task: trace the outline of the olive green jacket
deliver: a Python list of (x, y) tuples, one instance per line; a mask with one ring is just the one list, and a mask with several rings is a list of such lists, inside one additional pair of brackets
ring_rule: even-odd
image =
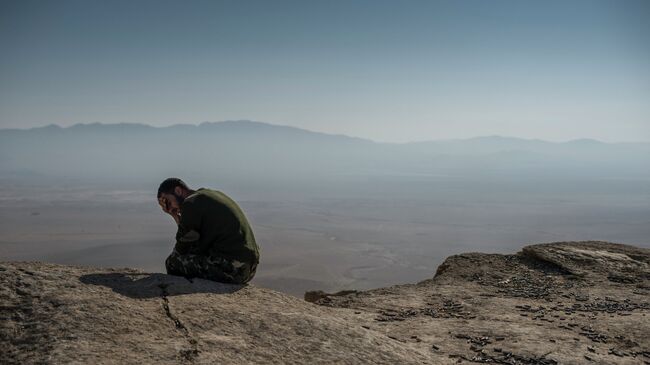
[(222, 192), (201, 188), (185, 199), (181, 205), (181, 215), (176, 240), (175, 250), (180, 254), (195, 254), (233, 259), (244, 262), (257, 264), (259, 260), (259, 250), (252, 230), (248, 221), (240, 207), (230, 198)]

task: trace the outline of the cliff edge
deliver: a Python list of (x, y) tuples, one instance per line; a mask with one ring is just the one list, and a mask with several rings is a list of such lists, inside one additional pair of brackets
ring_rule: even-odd
[(249, 363), (430, 364), (475, 363), (524, 364), (650, 364), (650, 250), (603, 242), (564, 242), (528, 246), (514, 255), (469, 253), (449, 257), (438, 269), (434, 278), (422, 282), (360, 292), (354, 291), (332, 294), (310, 291), (305, 297), (313, 303), (256, 286), (238, 286), (127, 269), (103, 269), (30, 262), (0, 262), (0, 343), (2, 363), (15, 364), (46, 363), (197, 363), (242, 364)]

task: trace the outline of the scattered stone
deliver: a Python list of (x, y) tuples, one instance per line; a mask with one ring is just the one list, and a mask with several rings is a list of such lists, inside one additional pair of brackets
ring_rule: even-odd
[(616, 356), (623, 357), (627, 355), (625, 353), (614, 348), (610, 348), (608, 352), (608, 354), (611, 354)]
[(582, 332), (578, 333), (588, 338), (594, 342), (607, 343), (608, 339), (608, 336), (603, 334), (598, 333), (589, 326), (590, 327), (583, 326), (585, 327), (581, 327)]
[(575, 300), (580, 301), (587, 301), (589, 300), (589, 296), (587, 295), (582, 295), (578, 294), (580, 295), (575, 295)]
[(415, 309), (406, 309), (397, 311), (389, 310), (381, 310), (379, 316), (374, 319), (380, 322), (399, 321), (403, 321), (411, 317), (418, 315), (419, 311)]

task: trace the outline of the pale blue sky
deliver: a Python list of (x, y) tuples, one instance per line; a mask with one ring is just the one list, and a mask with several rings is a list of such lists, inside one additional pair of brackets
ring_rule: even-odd
[(606, 141), (650, 141), (650, 1), (332, 1), (0, 1), (0, 128), (100, 122), (106, 123), (129, 122), (159, 126), (236, 119), (248, 119), (387, 141), (425, 140), (500, 135), (561, 141), (576, 138), (594, 138)]

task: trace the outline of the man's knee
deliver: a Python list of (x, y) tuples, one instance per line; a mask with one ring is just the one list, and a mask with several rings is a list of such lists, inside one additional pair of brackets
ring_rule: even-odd
[(169, 275), (183, 276), (187, 275), (184, 261), (183, 256), (179, 254), (176, 250), (172, 250), (174, 251), (166, 258), (165, 263), (166, 270)]
[(252, 265), (248, 263), (239, 261), (232, 259), (227, 259), (220, 257), (211, 256), (206, 258), (203, 268), (205, 273), (203, 277), (207, 279), (219, 282), (235, 284), (245, 284), (251, 279), (254, 272), (251, 272)]
[(237, 260), (233, 260), (229, 262), (229, 272), (233, 282), (240, 284), (245, 284), (249, 282), (255, 275), (257, 263), (242, 262)]

